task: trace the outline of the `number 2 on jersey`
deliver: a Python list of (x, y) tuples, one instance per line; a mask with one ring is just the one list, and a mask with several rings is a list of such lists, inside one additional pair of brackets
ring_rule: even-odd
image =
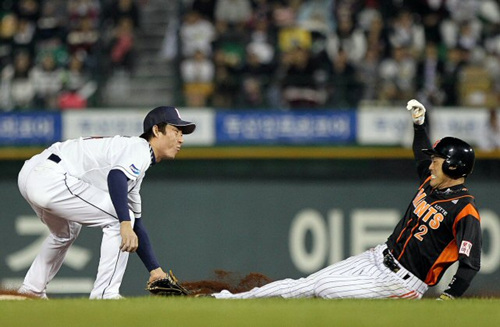
[(425, 225), (420, 225), (418, 229), (419, 230), (418, 232), (414, 234), (414, 237), (418, 239), (419, 241), (423, 241), (423, 237), (428, 231), (428, 227)]

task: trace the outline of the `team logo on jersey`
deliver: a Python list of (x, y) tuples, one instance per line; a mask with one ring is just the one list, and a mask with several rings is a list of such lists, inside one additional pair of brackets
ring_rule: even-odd
[(459, 252), (459, 254), (465, 254), (466, 256), (470, 256), (470, 252), (472, 247), (472, 243), (467, 241), (462, 241), (461, 244)]
[(140, 174), (140, 170), (133, 164), (132, 163), (129, 167), (132, 172), (134, 175), (138, 175)]
[(442, 213), (437, 209), (430, 204), (425, 201), (426, 194), (422, 188), (416, 196), (413, 201), (414, 208), (413, 213), (420, 219), (424, 222), (428, 223), (429, 227), (435, 230), (439, 228), (446, 215), (446, 212)]

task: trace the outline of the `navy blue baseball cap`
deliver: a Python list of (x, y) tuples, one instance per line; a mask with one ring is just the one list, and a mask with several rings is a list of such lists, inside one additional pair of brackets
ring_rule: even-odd
[(151, 130), (153, 126), (162, 123), (166, 123), (174, 126), (178, 128), (185, 134), (191, 134), (195, 130), (196, 126), (194, 123), (182, 120), (179, 112), (177, 108), (169, 106), (161, 106), (155, 108), (148, 113), (145, 118), (143, 124), (143, 132), (146, 133)]

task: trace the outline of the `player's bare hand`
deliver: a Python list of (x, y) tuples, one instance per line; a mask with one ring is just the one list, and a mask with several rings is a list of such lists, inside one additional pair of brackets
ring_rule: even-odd
[(423, 104), (418, 101), (414, 99), (408, 101), (406, 109), (411, 111), (413, 122), (418, 125), (422, 125), (424, 122), (426, 109)]
[(120, 225), (120, 232), (122, 240), (120, 247), (120, 250), (124, 252), (134, 252), (137, 250), (138, 246), (138, 238), (136, 234), (133, 229), (130, 221), (123, 221)]
[(158, 268), (151, 271), (150, 272), (150, 276), (148, 282), (149, 283), (150, 283), (156, 280), (163, 279), (167, 277), (167, 274), (163, 271), (161, 267)]

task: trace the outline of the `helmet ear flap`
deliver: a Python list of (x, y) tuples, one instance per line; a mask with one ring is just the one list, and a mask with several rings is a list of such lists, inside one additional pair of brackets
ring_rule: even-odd
[(465, 165), (461, 162), (452, 162), (455, 161), (451, 158), (446, 158), (444, 162), (443, 161), (442, 169), (445, 174), (450, 177), (456, 179), (464, 176), (463, 170), (465, 169)]

